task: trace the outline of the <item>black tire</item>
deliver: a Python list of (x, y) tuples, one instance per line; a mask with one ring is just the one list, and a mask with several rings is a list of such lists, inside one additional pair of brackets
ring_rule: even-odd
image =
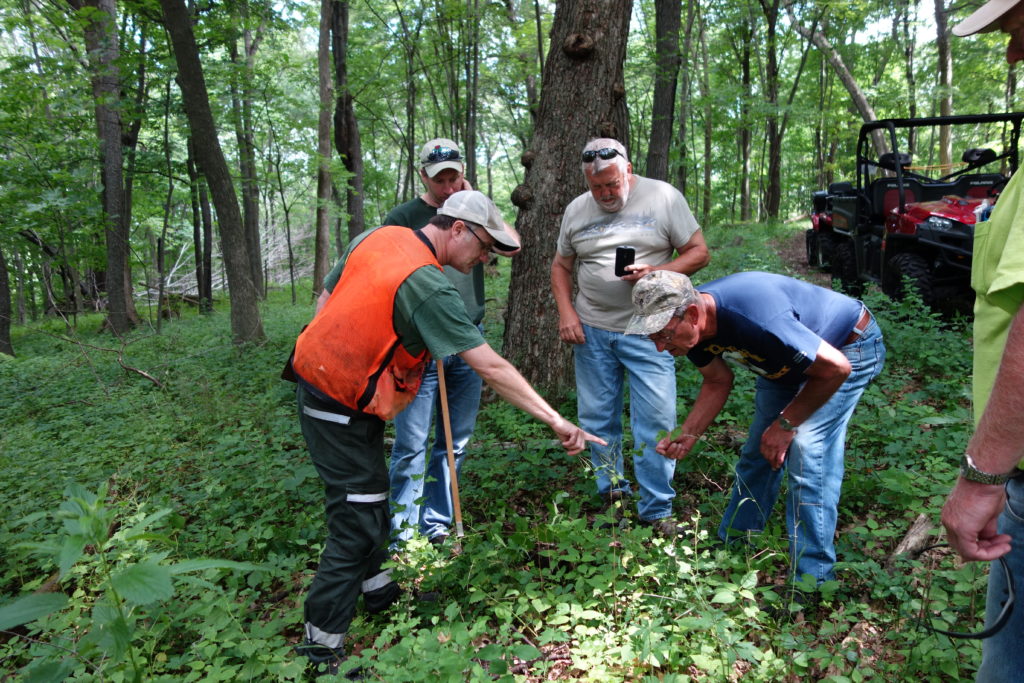
[(863, 284), (858, 277), (856, 261), (852, 241), (845, 238), (834, 247), (832, 270), (834, 278), (839, 280), (842, 291), (850, 296), (859, 297), (863, 292)]
[(826, 272), (830, 271), (832, 267), (832, 260), (836, 245), (836, 240), (833, 234), (828, 232), (819, 232), (817, 240), (818, 255), (817, 259), (820, 267)]
[(909, 281), (918, 293), (924, 304), (930, 307), (935, 305), (934, 289), (931, 269), (925, 256), (918, 253), (909, 251), (899, 253), (893, 256), (886, 262), (882, 282), (882, 291), (895, 301), (901, 301), (906, 293), (905, 286), (905, 279)]
[(818, 233), (812, 229), (807, 229), (805, 233), (805, 239), (807, 263), (809, 267), (816, 268), (821, 266)]

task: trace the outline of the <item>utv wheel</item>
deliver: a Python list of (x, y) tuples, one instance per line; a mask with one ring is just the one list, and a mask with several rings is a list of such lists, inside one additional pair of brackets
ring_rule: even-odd
[(912, 252), (903, 252), (893, 256), (886, 263), (882, 284), (884, 293), (894, 300), (901, 301), (906, 293), (906, 282), (909, 281), (911, 286), (916, 290), (924, 304), (928, 306), (934, 306), (935, 300), (932, 276), (927, 260), (923, 255)]
[(853, 246), (851, 240), (843, 240), (837, 244), (834, 251), (832, 269), (833, 277), (839, 280), (842, 291), (850, 296), (859, 297), (863, 291), (863, 283), (859, 280)]
[(820, 258), (819, 241), (818, 233), (811, 229), (807, 229), (805, 233), (805, 239), (807, 263), (809, 267), (816, 268), (821, 266)]

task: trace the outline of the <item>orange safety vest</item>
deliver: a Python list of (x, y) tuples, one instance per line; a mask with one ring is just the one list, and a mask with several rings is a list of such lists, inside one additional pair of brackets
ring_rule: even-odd
[(388, 420), (398, 414), (417, 394), (429, 355), (427, 349), (414, 357), (404, 349), (395, 329), (393, 315), (395, 297), (399, 288), (412, 272), (428, 264), (443, 270), (431, 249), (410, 228), (395, 226), (387, 226), (375, 230), (354, 247), (345, 264), (340, 280), (322, 310), (297, 338), (292, 367), (300, 380), (348, 408)]

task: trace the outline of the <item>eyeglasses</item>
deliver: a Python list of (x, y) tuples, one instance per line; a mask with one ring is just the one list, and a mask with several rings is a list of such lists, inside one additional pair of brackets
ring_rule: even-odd
[[(606, 160), (614, 158), (616, 156), (621, 154), (618, 149), (610, 148), (604, 148), (597, 150), (587, 150), (582, 153), (582, 161), (585, 163), (589, 163), (594, 161), (596, 157)], [(621, 156), (625, 158), (625, 154)]]
[[(977, 640), (989, 638), (998, 633), (1009, 621), (1015, 605), (1015, 588), (1014, 577), (1010, 568), (1004, 557), (999, 557), (998, 562), (1005, 578), (1005, 586), (1006, 598), (1002, 605), (1000, 612), (992, 624), (983, 630), (974, 632), (967, 632), (949, 631), (934, 627), (925, 621), (924, 606), (922, 604), (922, 612), (919, 617), (921, 626), (934, 633), (960, 639), (973, 639)], [(948, 545), (943, 543), (926, 547), (921, 552)]]
[[(649, 335), (649, 339), (655, 342), (667, 343), (671, 343), (675, 335), (678, 323), (675, 324), (670, 331), (668, 323), (660, 332)], [(676, 320), (678, 318), (674, 317), (670, 319), (669, 324), (671, 324), (672, 320)]]
[(449, 147), (435, 146), (431, 152), (426, 156), (426, 163), (436, 163), (446, 161), (454, 161), (461, 160), (460, 151)]
[(494, 249), (494, 244), (488, 245), (480, 238), (470, 226), (468, 222), (462, 221), (465, 225), (467, 230), (474, 236), (481, 245), (485, 253), (486, 252), (490, 252)]

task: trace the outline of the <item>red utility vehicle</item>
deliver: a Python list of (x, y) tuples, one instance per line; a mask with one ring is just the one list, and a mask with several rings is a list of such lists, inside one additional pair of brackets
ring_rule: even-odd
[[(986, 219), (1005, 184), (1018, 165), (1018, 144), (1024, 112), (1015, 113), (879, 120), (862, 125), (857, 146), (855, 182), (837, 182), (812, 195), (811, 227), (806, 234), (808, 264), (830, 270), (846, 292), (859, 297), (865, 282), (878, 282), (886, 295), (899, 300), (908, 278), (926, 303), (941, 312), (970, 312), (973, 296), (970, 289), (970, 268), (975, 221)], [(949, 126), (954, 144), (963, 149), (960, 166), (945, 173), (928, 173), (912, 165), (909, 153), (901, 152), (913, 135), (919, 149), (938, 140), (939, 128)], [(870, 156), (873, 135), (880, 131), (892, 150), (876, 159)]]

